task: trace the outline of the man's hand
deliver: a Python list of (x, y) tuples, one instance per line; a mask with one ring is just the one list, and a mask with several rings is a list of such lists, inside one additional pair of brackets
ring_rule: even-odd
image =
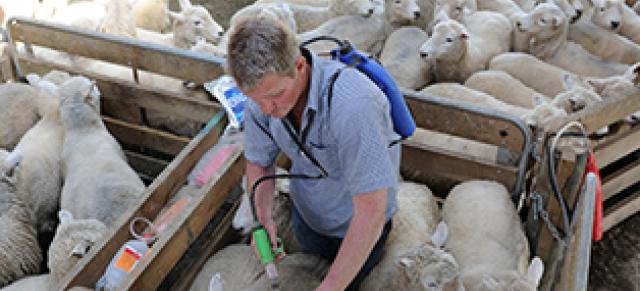
[[(271, 246), (271, 248), (274, 253), (278, 246), (277, 231), (277, 226), (273, 219), (268, 219), (263, 226), (267, 232), (268, 233)], [(253, 239), (253, 235), (251, 238), (251, 245), (253, 250), (256, 257), (256, 258), (260, 259), (256, 246), (255, 242)], [(281, 254), (278, 258), (279, 259), (285, 254)]]

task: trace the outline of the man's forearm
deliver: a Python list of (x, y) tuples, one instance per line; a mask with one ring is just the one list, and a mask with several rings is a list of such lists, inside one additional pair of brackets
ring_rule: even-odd
[(379, 190), (359, 195), (354, 198), (354, 213), (345, 237), (343, 240), (337, 255), (324, 281), (322, 287), (326, 287), (326, 290), (341, 290), (345, 289), (358, 273), (366, 261), (379, 238), (382, 232), (384, 225), (387, 195), (387, 189)]
[[(257, 215), (257, 219), (263, 224), (268, 220), (272, 218), (272, 214), (273, 194), (275, 190), (275, 182), (272, 178), (263, 182), (261, 182), (256, 191), (255, 196), (255, 203)], [(260, 178), (266, 175), (273, 175), (275, 172), (275, 167), (273, 166), (265, 168), (247, 161), (246, 167), (247, 189), (249, 194), (255, 182)]]

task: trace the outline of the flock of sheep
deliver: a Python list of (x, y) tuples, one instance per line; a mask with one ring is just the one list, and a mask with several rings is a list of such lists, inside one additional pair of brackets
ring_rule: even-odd
[[(357, 48), (379, 58), (401, 87), (491, 108), (521, 117), (533, 126), (544, 128), (551, 120), (571, 114), (600, 101), (640, 93), (640, 17), (636, 13), (640, 5), (630, 8), (623, 0), (550, 0), (540, 3), (529, 0), (261, 0), (240, 10), (230, 20), (231, 27), (245, 16), (275, 17), (297, 32), (300, 42), (322, 34), (350, 40)], [(28, 75), (29, 84), (0, 84), (0, 252), (0, 286), (21, 290), (34, 286), (56, 285), (91, 246), (107, 234), (115, 219), (139, 199), (145, 185), (127, 163), (122, 150), (101, 121), (98, 88), (87, 78), (54, 71), (42, 77)], [(402, 181), (398, 197), (399, 208), (382, 262), (363, 284), (362, 290), (536, 290), (544, 268), (538, 257), (530, 261), (528, 245), (507, 190), (496, 182), (469, 181), (452, 188), (441, 210), (427, 187)], [(13, 16), (25, 16), (224, 57), (227, 34), (206, 9), (187, 0), (178, 0), (180, 11), (169, 11), (168, 0), (0, 0), (0, 20), (5, 21)], [(235, 245), (222, 250), (210, 259), (191, 288), (195, 290), (256, 290), (268, 285), (247, 245)], [(278, 193), (275, 213), (281, 213), (279, 225), (291, 254), (280, 263), (282, 284), (317, 284), (328, 267), (326, 261), (299, 253), (288, 219), (291, 204), (286, 197)], [(130, 71), (126, 67), (68, 55), (39, 47), (22, 47), (19, 52), (133, 82)], [(168, 128), (179, 134), (193, 136), (200, 127), (151, 110), (146, 117), (153, 126)], [(174, 92), (192, 94), (182, 81), (142, 71), (138, 80), (142, 84)], [(244, 202), (233, 226), (248, 229), (252, 220)], [(308, 47), (319, 53), (330, 50), (332, 43), (314, 43)], [(28, 277), (42, 272), (43, 254), (47, 254), (49, 274)], [(640, 116), (635, 113), (624, 120), (634, 124)], [(291, 285), (293, 289), (309, 289), (312, 285)], [(54, 235), (50, 245), (42, 237)]]

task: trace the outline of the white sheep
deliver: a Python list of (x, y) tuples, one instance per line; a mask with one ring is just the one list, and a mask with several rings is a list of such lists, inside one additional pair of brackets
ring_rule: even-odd
[(569, 24), (565, 15), (555, 4), (547, 3), (542, 3), (534, 8), (532, 11), (518, 18), (516, 23), (517, 29), (531, 37), (529, 52), (540, 59), (557, 66), (580, 75), (595, 77), (604, 77), (616, 74), (622, 74), (628, 67), (628, 65), (605, 61), (589, 53), (576, 43), (567, 40), (568, 28)]
[(224, 32), (224, 30), (212, 17), (208, 10), (200, 5), (192, 5), (189, 0), (180, 0), (179, 2), (181, 9), (179, 13), (168, 11), (167, 12), (173, 22), (173, 32), (163, 34), (139, 28), (136, 29), (137, 38), (142, 40), (169, 46), (187, 49), (194, 45), (199, 38), (203, 38), (212, 43), (217, 44), (220, 40)]
[[(320, 285), (328, 270), (330, 263), (325, 259), (316, 255), (301, 253), (286, 255), (281, 261), (277, 263), (278, 273), (278, 278), (277, 282), (279, 290), (312, 290)], [(266, 291), (273, 290), (271, 281), (264, 273), (242, 291)], [(234, 289), (227, 289), (223, 283), (223, 290), (236, 290)], [(221, 277), (224, 283), (225, 277)]]
[(494, 97), (479, 91), (471, 89), (462, 85), (455, 83), (440, 83), (438, 84), (434, 84), (427, 87), (420, 91), (420, 92), (428, 95), (441, 97), (460, 101), (466, 103), (488, 108), (501, 112), (517, 116), (523, 116), (530, 112), (528, 109), (506, 103)]
[(489, 69), (503, 71), (521, 81), (522, 83), (545, 96), (555, 96), (565, 90), (563, 79), (565, 75), (570, 75), (573, 81), (578, 81), (578, 76), (558, 67), (545, 62), (531, 55), (522, 53), (504, 53), (493, 58), (489, 65)]
[(499, 14), (491, 12), (476, 12), (466, 18), (467, 27), (457, 21), (451, 19), (440, 22), (434, 27), (433, 32), (428, 41), (424, 43), (420, 50), (420, 55), (427, 61), (434, 61), (434, 76), (436, 81), (453, 81), (462, 83), (475, 72), (486, 69), (491, 59), (498, 54), (508, 51), (511, 43), (511, 27), (507, 18)]
[(443, 206), (443, 219), (449, 230), (449, 236), (445, 245), (451, 252), (460, 266), (462, 280), (466, 290), (536, 290), (543, 271), (543, 265), (539, 258), (535, 257), (527, 268), (529, 253), (528, 243), (521, 226), (521, 223), (509, 193), (505, 187), (497, 182), (476, 180), (464, 182), (454, 187), (448, 195)]
[[(570, 23), (577, 23), (583, 14), (584, 10), (584, 6), (583, 5), (582, 0), (549, 0), (548, 2), (552, 3), (559, 7), (563, 12), (568, 19)], [(526, 10), (528, 11), (533, 10), (533, 6), (531, 9)]]
[[(595, 92), (601, 96), (603, 100), (626, 97), (631, 95), (640, 93), (640, 64), (636, 64), (629, 69), (623, 75), (604, 78), (591, 78), (586, 80), (587, 84), (591, 86), (595, 91)], [(624, 121), (631, 123), (635, 123), (640, 121), (640, 110), (625, 118)]]
[(394, 31), (387, 39), (384, 47), (380, 56), (380, 62), (387, 71), (394, 79), (399, 87), (417, 90), (422, 88), (431, 82), (431, 75), (429, 63), (422, 61), (419, 54), (419, 50), (421, 46), (428, 38), (427, 33), (423, 30), (416, 27), (409, 26), (407, 27), (402, 27)]
[(136, 38), (136, 29), (133, 11), (133, 6), (130, 0), (102, 0), (106, 1), (105, 6), (105, 16), (98, 27), (98, 31), (105, 33), (124, 36), (131, 38)]
[(616, 62), (626, 64), (633, 64), (640, 61), (640, 45), (639, 45), (624, 37), (611, 32), (588, 21), (580, 21), (570, 26), (568, 36), (569, 39), (581, 45), (586, 50), (592, 54), (608, 61)]
[(0, 288), (0, 290), (5, 291), (16, 291), (35, 290), (40, 291), (53, 290), (52, 285), (51, 279), (49, 274), (43, 274), (41, 275), (29, 276), (14, 282), (6, 287)]
[(34, 15), (39, 5), (39, 0), (23, 0), (19, 1), (13, 0), (0, 0), (0, 23), (2, 27), (5, 27), (6, 21), (12, 17), (17, 17), (15, 16), (30, 18), (34, 17)]
[(329, 0), (326, 6), (318, 7), (304, 5), (292, 4), (288, 5), (293, 13), (297, 26), (299, 32), (305, 32), (313, 29), (332, 18), (343, 15), (354, 15), (366, 17), (372, 16), (375, 11), (375, 6), (372, 0)]
[(161, 33), (165, 33), (169, 29), (171, 22), (167, 13), (169, 6), (168, 0), (138, 0), (133, 4), (132, 11), (135, 22), (135, 26), (144, 29)]
[(53, 240), (48, 251), (48, 261), (47, 265), (50, 271), (51, 279), (55, 284), (59, 284), (67, 273), (72, 269), (81, 258), (87, 254), (92, 246), (101, 240), (107, 235), (108, 229), (106, 225), (100, 221), (95, 219), (75, 219), (69, 211), (62, 209), (58, 214), (60, 222)]
[[(43, 116), (32, 128), (27, 131), (13, 151), (19, 153), (24, 157), (16, 173), (20, 178), (17, 186), (24, 195), (23, 199), (32, 207), (38, 233), (52, 233), (55, 229), (57, 222), (56, 214), (59, 206), (62, 183), (60, 164), (62, 149), (63, 131), (59, 114), (59, 100), (55, 94), (54, 97), (42, 97), (39, 101), (39, 110)], [(33, 86), (55, 87), (50, 81), (42, 80), (36, 75), (29, 75), (28, 78)]]
[(68, 90), (59, 90), (62, 101), (60, 109), (64, 134), (62, 157), (62, 166), (64, 181), (61, 198), (61, 208), (66, 209), (79, 219), (97, 219), (108, 225), (112, 225), (119, 217), (123, 213), (136, 204), (143, 193), (144, 185), (142, 181), (127, 163), (123, 152), (116, 140), (108, 132), (99, 115), (95, 104), (99, 102), (99, 92), (91, 81), (83, 77), (74, 77), (68, 80)]
[[(384, 45), (384, 42), (393, 30), (404, 23), (417, 20), (415, 12), (411, 7), (415, 7), (415, 0), (385, 0), (384, 13), (382, 16), (376, 15), (366, 17), (351, 15), (340, 16), (329, 20), (313, 30), (298, 35), (298, 40), (302, 42), (318, 36), (332, 36), (339, 39), (348, 40), (359, 50), (375, 56), (379, 55)], [(309, 45), (310, 49), (318, 53), (327, 52), (331, 49), (335, 48), (335, 43), (319, 42)]]
[(48, 94), (32, 86), (18, 83), (9, 83), (0, 85), (0, 148), (13, 149), (23, 135), (39, 120), (41, 116), (38, 110), (38, 100), (41, 98), (46, 98)]
[(631, 8), (627, 6), (623, 0), (591, 0), (594, 8), (593, 11), (592, 22), (604, 28), (615, 31), (636, 43), (640, 43), (640, 17)]
[(247, 245), (238, 244), (236, 245), (229, 245), (215, 253), (204, 265), (194, 280), (189, 290), (196, 291), (207, 290), (214, 275), (218, 274), (217, 276), (222, 279), (223, 290), (242, 290), (247, 287), (258, 277), (260, 272), (264, 270), (260, 261), (256, 258), (251, 246)]
[(488, 94), (509, 104), (531, 109), (535, 107), (533, 96), (540, 95), (540, 93), (522, 83), (522, 82), (505, 72), (492, 70), (478, 72), (469, 77), (464, 84), (465, 86)]
[[(94, 31), (98, 31), (102, 22), (105, 18), (107, 13), (106, 8), (107, 1), (112, 1), (110, 0), (94, 0), (92, 1), (80, 1), (71, 3), (67, 3), (63, 1), (58, 2), (51, 16), (44, 16), (45, 20), (49, 20), (63, 24), (89, 30)], [(127, 1), (125, 0), (114, 0), (117, 1)]]
[(35, 223), (32, 218), (31, 210), (28, 205), (21, 197), (22, 195), (16, 187), (16, 177), (14, 176), (15, 170), (19, 165), (21, 158), (20, 154), (10, 154), (8, 155), (4, 152), (5, 159), (1, 160), (2, 166), (0, 169), (0, 255), (2, 253), (0, 265), (0, 287), (1, 287), (25, 276), (39, 273), (42, 260), (42, 254), (37, 239), (37, 235), (35, 227)]
[(361, 290), (441, 290), (442, 286), (450, 284), (456, 281), (457, 274), (457, 265), (453, 257), (440, 249), (446, 238), (446, 226), (438, 226), (440, 231), (436, 231), (436, 225), (440, 218), (439, 209), (431, 192), (425, 185), (404, 182), (399, 185), (398, 197), (398, 210), (393, 219), (393, 226), (386, 241), (383, 254), (380, 262), (365, 279), (361, 286)]

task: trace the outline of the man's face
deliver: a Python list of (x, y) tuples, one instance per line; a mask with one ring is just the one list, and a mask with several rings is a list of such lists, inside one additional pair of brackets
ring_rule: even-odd
[(259, 105), (262, 112), (265, 114), (275, 118), (283, 118), (290, 112), (297, 102), (304, 89), (305, 81), (302, 77), (301, 71), (304, 64), (299, 62), (305, 62), (304, 58), (300, 57), (296, 63), (295, 75), (292, 77), (280, 75), (273, 73), (266, 74), (258, 83), (255, 87), (243, 93)]

